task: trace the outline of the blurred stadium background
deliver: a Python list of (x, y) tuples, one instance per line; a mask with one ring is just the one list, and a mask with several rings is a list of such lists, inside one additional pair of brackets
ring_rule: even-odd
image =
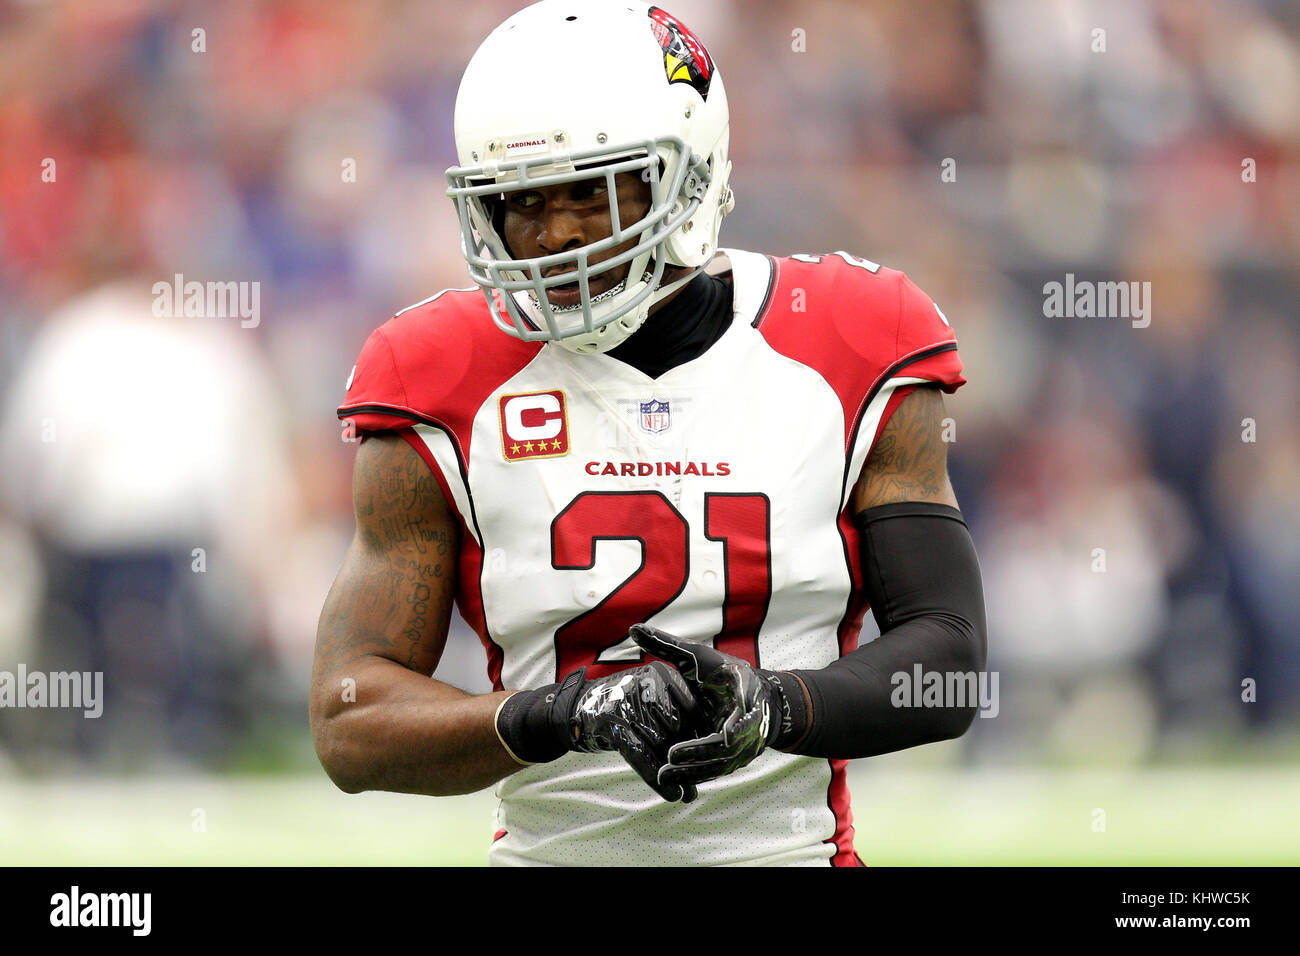
[[(783, 254), (844, 249), (905, 270), (953, 320), (971, 384), (950, 400), (953, 481), (980, 550), (990, 617), (990, 669), (1000, 673), (1000, 710), (959, 741), (855, 764), (852, 779), (859, 852), (870, 863), (1300, 863), (1300, 83), (1300, 7), (1288, 0), (945, 0), (680, 0), (666, 5), (708, 44), (730, 89), (736, 211), (724, 227), (723, 244)], [(450, 117), (460, 72), (481, 38), (519, 2), (48, 2), (0, 0), (0, 670), (103, 670), (105, 713), (0, 709), (0, 863), (483, 863), (491, 830), (491, 794), (444, 799), (335, 792), (315, 761), (306, 725), (306, 689), (317, 614), (351, 533), (349, 445), (332, 414), (366, 333), (400, 307), (466, 281), (442, 172), (454, 159)], [(1079, 279), (1151, 282), (1152, 323), (1045, 317), (1043, 283)], [(149, 288), (180, 273), (188, 279), (260, 282), (261, 320), (152, 317)], [(458, 621), (439, 676), (473, 691), (487, 688), (482, 648)], [(582, 51), (538, 50), (538, 70), (565, 68)]]

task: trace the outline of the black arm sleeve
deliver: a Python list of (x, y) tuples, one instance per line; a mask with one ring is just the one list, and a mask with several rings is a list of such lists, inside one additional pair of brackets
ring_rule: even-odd
[[(948, 675), (976, 675), (986, 667), (986, 623), (979, 564), (968, 529), (958, 509), (933, 503), (899, 503), (874, 507), (858, 514), (854, 520), (861, 533), (862, 564), (866, 590), (882, 636), (822, 669), (793, 671), (807, 690), (806, 732), (792, 746), (779, 748), (803, 755), (836, 758), (866, 757), (960, 736), (968, 729), (978, 708), (978, 699), (964, 699), (962, 707), (945, 698), (940, 706), (895, 706), (896, 698), (914, 703), (910, 688), (918, 663), (922, 673), (938, 672), (949, 687)], [(896, 690), (905, 684), (898, 674), (907, 674), (906, 696)], [(964, 686), (979, 684), (977, 675)]]

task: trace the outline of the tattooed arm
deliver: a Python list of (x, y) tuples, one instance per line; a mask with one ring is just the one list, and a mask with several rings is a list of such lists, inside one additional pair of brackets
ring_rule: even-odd
[(930, 502), (958, 507), (957, 501), (947, 473), (947, 445), (942, 439), (943, 400), (937, 387), (917, 387), (895, 409), (869, 456), (853, 495), (854, 514), (879, 505), (902, 502)]
[(319, 623), (310, 696), (310, 721), (317, 754), (330, 778), (344, 791), (382, 790), (440, 795), (478, 791), (521, 767), (502, 746), (493, 726), (496, 708), (509, 692), (475, 696), (432, 678), (447, 638), (460, 546), (459, 527), (427, 465), (401, 436), (388, 434), (364, 437), (356, 456), (353, 491), (357, 531), (325, 603)]

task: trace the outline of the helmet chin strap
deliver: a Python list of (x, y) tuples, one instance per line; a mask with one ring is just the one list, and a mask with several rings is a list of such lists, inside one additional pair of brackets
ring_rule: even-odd
[[(686, 284), (705, 268), (706, 264), (693, 268), (683, 276), (666, 285), (658, 287), (637, 310), (634, 321), (618, 320), (607, 325), (594, 337), (590, 334), (582, 334), (556, 340), (554, 343), (580, 354), (586, 354), (606, 352), (616, 347), (637, 331), (645, 322), (653, 306)], [(647, 269), (647, 274), (651, 274), (652, 269)]]
[(682, 287), (704, 269), (705, 265), (689, 269), (681, 278), (675, 280), (667, 285), (661, 285), (650, 297), (651, 305), (655, 304)]

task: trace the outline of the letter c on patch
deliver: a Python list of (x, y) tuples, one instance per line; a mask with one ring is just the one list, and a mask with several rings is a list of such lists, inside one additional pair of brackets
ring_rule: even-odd
[(510, 438), (521, 441), (537, 441), (555, 438), (561, 431), (563, 417), (559, 400), (555, 395), (545, 393), (512, 397), (505, 402), (503, 411), (507, 434)]

